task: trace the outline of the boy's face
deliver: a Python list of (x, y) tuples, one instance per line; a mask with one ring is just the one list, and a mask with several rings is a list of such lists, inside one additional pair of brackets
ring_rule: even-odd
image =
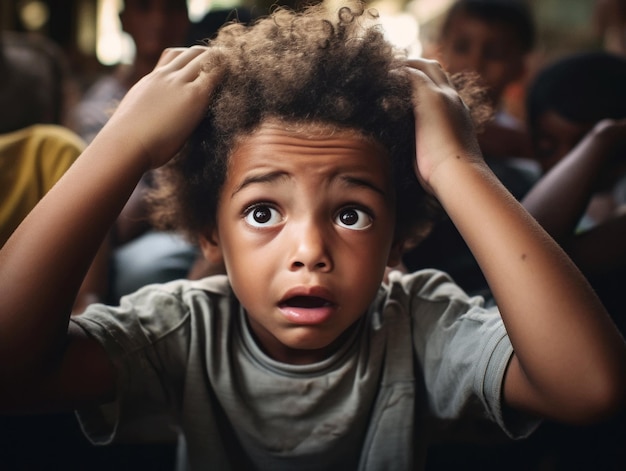
[[(389, 158), (382, 148), (350, 131), (330, 131), (320, 126), (307, 125), (305, 134), (276, 123), (266, 122), (254, 133), (240, 142), (231, 155), (226, 180), (221, 191), (217, 212), (217, 228), (212, 237), (222, 251), (226, 268), (234, 291), (247, 312), (250, 325), (261, 347), (273, 358), (288, 363), (311, 363), (327, 357), (342, 339), (342, 335), (366, 312), (380, 285), (392, 248), (395, 221), (394, 199)], [(207, 249), (211, 243), (205, 240), (201, 244)]]
[(447, 33), (442, 39), (439, 45), (440, 60), (445, 69), (451, 74), (466, 71), (473, 71), (479, 74), (484, 84), (489, 90), (490, 97), (494, 105), (498, 104), (506, 87), (521, 77), (524, 72), (524, 55), (520, 45), (514, 34), (506, 25), (495, 22), (489, 22), (464, 14), (459, 14), (451, 20)]

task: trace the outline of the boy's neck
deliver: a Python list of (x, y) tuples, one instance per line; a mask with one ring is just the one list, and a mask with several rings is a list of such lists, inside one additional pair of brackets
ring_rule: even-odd
[(360, 319), (347, 329), (330, 344), (323, 348), (317, 349), (293, 349), (283, 344), (266, 332), (255, 327), (249, 316), (245, 313), (245, 318), (247, 322), (249, 330), (257, 346), (269, 357), (278, 362), (293, 365), (305, 365), (319, 363), (329, 358), (344, 346), (360, 323)]

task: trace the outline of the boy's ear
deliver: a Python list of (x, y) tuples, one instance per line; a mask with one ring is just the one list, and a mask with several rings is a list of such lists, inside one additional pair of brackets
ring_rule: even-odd
[(213, 229), (208, 229), (198, 237), (198, 242), (204, 258), (211, 263), (217, 264), (222, 262), (221, 248), (220, 248), (217, 230)]
[(404, 239), (395, 240), (390, 250), (387, 262), (387, 267), (396, 267), (401, 263), (404, 250)]

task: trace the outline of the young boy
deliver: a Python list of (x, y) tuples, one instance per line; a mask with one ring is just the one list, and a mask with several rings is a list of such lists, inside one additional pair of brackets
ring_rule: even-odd
[[(299, 15), (281, 9), (251, 28), (228, 26), (209, 47), (166, 50), (156, 69), (135, 86), (84, 154), (20, 227), (0, 253), (0, 403), (8, 410), (77, 408), (85, 431), (95, 443), (109, 443), (148, 413), (169, 413), (179, 425), (187, 469), (419, 469), (434, 425), (490, 419), (512, 436), (525, 436), (537, 425), (537, 416), (577, 422), (597, 420), (620, 408), (624, 398), (625, 344), (582, 276), (558, 247), (498, 182), (482, 161), (467, 109), (436, 62), (400, 60), (357, 3), (334, 11), (324, 3)], [(228, 276), (150, 286), (123, 299), (119, 307), (95, 306), (68, 324), (71, 301), (94, 252), (144, 171), (164, 164), (182, 150), (165, 168), (156, 206), (164, 224), (174, 224), (194, 235), (206, 252), (220, 247)], [(385, 266), (397, 263), (405, 239), (427, 226), (434, 196), (452, 217), (480, 262), (498, 302), (500, 311), (466, 295), (443, 274), (432, 270), (403, 276), (394, 271), (383, 285)]]

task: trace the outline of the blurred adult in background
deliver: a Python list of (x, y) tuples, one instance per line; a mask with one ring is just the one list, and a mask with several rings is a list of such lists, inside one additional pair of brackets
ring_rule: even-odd
[(1, 100), (3, 112), (0, 116), (0, 128), (4, 131), (11, 131), (26, 127), (32, 124), (53, 124), (71, 126), (71, 110), (79, 98), (78, 85), (72, 74), (68, 61), (61, 47), (47, 37), (34, 33), (24, 33), (9, 31), (1, 31), (0, 38), (2, 51), (3, 71), (0, 81), (3, 90)]
[[(118, 64), (110, 74), (102, 76), (87, 90), (74, 112), (74, 119), (77, 131), (87, 142), (91, 141), (108, 120), (122, 98), (135, 83), (154, 68), (163, 50), (169, 47), (184, 46), (188, 44), (191, 24), (189, 19), (186, 0), (125, 0), (120, 5), (119, 16), (123, 30), (131, 37), (135, 45), (135, 56), (132, 64)], [(111, 294), (111, 301), (117, 301), (122, 296), (148, 284), (186, 277), (198, 256), (198, 249), (177, 234), (153, 230), (149, 220), (145, 192), (153, 184), (151, 174), (147, 173), (141, 181), (115, 224), (112, 237), (114, 246)]]
[(135, 55), (132, 64), (119, 64), (111, 72), (104, 75), (88, 88), (74, 112), (75, 130), (89, 143), (108, 120), (121, 99), (136, 82), (153, 69), (165, 47), (185, 46), (190, 25), (186, 0), (120, 0), (120, 9), (119, 16), (122, 28), (133, 40), (135, 47)]
[[(73, 80), (63, 53), (56, 43), (44, 37), (23, 33), (3, 32), (0, 37), (0, 107), (3, 111), (0, 115), (0, 246), (2, 246), (21, 221), (73, 163), (86, 145), (80, 137), (66, 127), (68, 108), (73, 98)], [(108, 269), (109, 247), (106, 241), (87, 276), (74, 309), (79, 314), (89, 303), (106, 299), (108, 291)]]

